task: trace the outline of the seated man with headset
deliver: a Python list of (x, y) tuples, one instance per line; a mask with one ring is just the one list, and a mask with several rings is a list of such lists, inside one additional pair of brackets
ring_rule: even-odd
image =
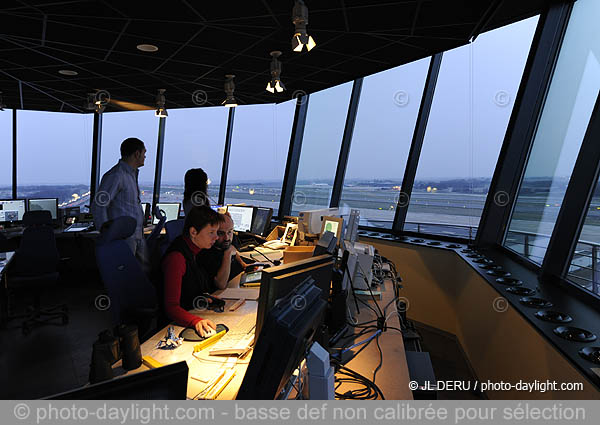
[(248, 265), (244, 262), (233, 243), (234, 233), (234, 223), (229, 213), (222, 214), (223, 219), (220, 223), (217, 233), (217, 240), (214, 244), (211, 249), (203, 250), (197, 257), (198, 264), (205, 270), (210, 277), (214, 279), (214, 284), (217, 289), (225, 289), (229, 280), (245, 270)]

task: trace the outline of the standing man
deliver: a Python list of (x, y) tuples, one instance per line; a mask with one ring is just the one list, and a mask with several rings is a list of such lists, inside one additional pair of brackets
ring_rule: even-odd
[(141, 140), (136, 138), (128, 138), (123, 141), (120, 147), (121, 158), (117, 164), (104, 174), (92, 204), (92, 211), (96, 228), (101, 231), (108, 226), (113, 219), (123, 216), (133, 217), (137, 223), (135, 231), (126, 241), (136, 256), (144, 266), (146, 265), (145, 250), (145, 243), (143, 237), (144, 212), (141, 204), (139, 187), (138, 182), (139, 168), (143, 166), (145, 161), (146, 148)]
[(241, 257), (233, 244), (234, 227), (234, 223), (228, 212), (222, 215), (223, 220), (220, 222), (217, 234), (217, 240), (214, 244), (211, 249), (202, 251), (197, 257), (197, 261), (207, 272), (209, 276), (214, 279), (215, 286), (219, 289), (226, 288), (229, 280), (244, 270), (247, 265)]

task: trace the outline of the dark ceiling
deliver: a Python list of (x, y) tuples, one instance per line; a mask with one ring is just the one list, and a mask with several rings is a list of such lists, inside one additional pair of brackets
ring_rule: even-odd
[[(152, 106), (158, 88), (166, 88), (167, 108), (219, 105), (225, 97), (223, 86), (225, 74), (235, 74), (236, 98), (243, 104), (280, 102), (291, 98), (296, 93), (310, 93), (403, 64), (464, 44), (474, 35), (540, 13), (551, 0), (421, 0), (401, 1), (369, 0), (305, 0), (309, 10), (308, 32), (318, 44), (311, 52), (296, 53), (291, 50), (293, 0), (214, 1), (174, 0), (155, 2), (136, 0), (2, 0), (0, 7), (0, 90), (8, 108), (76, 112), (83, 112), (87, 93), (99, 89), (109, 92), (111, 99)], [(288, 90), (274, 96), (265, 90), (269, 77), (269, 51), (282, 50), (282, 79)], [(160, 49), (152, 54), (139, 51), (136, 46), (143, 43), (156, 45)], [(65, 76), (57, 72), (64, 69), (78, 71), (78, 76)], [(120, 110), (112, 102), (108, 109)]]

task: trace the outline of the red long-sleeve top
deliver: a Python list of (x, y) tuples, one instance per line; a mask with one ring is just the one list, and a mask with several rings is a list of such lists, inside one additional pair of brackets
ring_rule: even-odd
[[(183, 277), (186, 272), (186, 261), (183, 255), (179, 252), (174, 251), (168, 254), (163, 261), (163, 268), (165, 288), (165, 310), (168, 317), (175, 321), (178, 325), (188, 327), (194, 327), (202, 318), (190, 313), (181, 307), (180, 303), (182, 282)], [(187, 236), (183, 238), (194, 255), (197, 255), (200, 250)]]

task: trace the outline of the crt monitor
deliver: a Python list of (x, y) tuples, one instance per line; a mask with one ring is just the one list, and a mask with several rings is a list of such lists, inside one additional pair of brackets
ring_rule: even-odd
[(249, 232), (251, 229), (254, 210), (254, 207), (250, 206), (228, 206), (227, 211), (230, 215), (234, 223), (234, 230), (240, 232)]
[(312, 278), (307, 277), (293, 289), (274, 307), (270, 310), (263, 327), (258, 336), (253, 353), (236, 398), (240, 400), (272, 400), (278, 398), (292, 374), (306, 355), (312, 344), (315, 335), (323, 322), (327, 302), (323, 298), (321, 289), (317, 286)]
[(53, 220), (57, 219), (58, 202), (58, 198), (42, 198), (38, 199), (28, 199), (28, 211), (45, 210), (50, 211)]
[[(158, 203), (156, 204), (162, 214), (166, 215), (166, 222), (178, 219), (181, 207), (180, 203)], [(158, 224), (159, 220), (155, 215), (153, 222), (153, 224)]]
[(264, 269), (262, 271), (257, 313), (257, 317), (255, 335), (258, 337), (267, 315), (268, 311), (276, 304), (278, 300), (284, 297), (309, 276), (313, 278), (318, 286), (322, 291), (322, 297), (326, 302), (330, 294), (330, 290), (334, 260), (331, 255), (326, 254), (290, 263)]
[(21, 199), (17, 199), (13, 200), (0, 200), (0, 223), (6, 223), (22, 221), (25, 210), (25, 200)]
[(273, 208), (256, 207), (254, 211), (254, 216), (252, 222), (251, 229), (251, 233), (262, 236), (266, 236), (270, 228), (271, 220), (273, 213)]
[(185, 400), (187, 396), (188, 368), (186, 361), (181, 361), (176, 363), (145, 371), (86, 386), (78, 389), (54, 395), (46, 398), (52, 400)]

